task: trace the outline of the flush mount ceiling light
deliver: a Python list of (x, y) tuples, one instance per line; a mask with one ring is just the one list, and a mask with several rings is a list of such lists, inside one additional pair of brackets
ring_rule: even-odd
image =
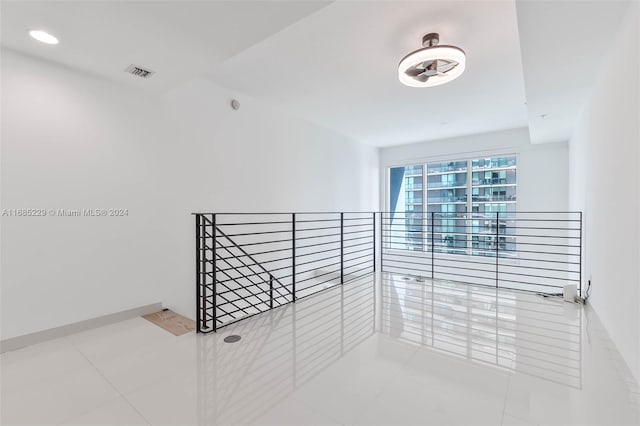
[(399, 80), (404, 84), (411, 87), (431, 87), (447, 83), (454, 80), (464, 72), (466, 55), (464, 51), (456, 46), (442, 45), (438, 45), (439, 41), (439, 33), (429, 33), (423, 37), (422, 43), (424, 47), (409, 54), (402, 59), (399, 64), (398, 69)]
[(54, 36), (44, 31), (38, 30), (31, 30), (30, 32), (29, 30), (29, 35), (36, 40), (37, 40), (44, 43), (54, 45), (59, 43), (58, 39)]

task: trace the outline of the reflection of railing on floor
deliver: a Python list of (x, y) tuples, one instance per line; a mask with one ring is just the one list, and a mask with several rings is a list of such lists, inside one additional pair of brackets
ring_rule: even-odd
[(381, 297), (382, 303), (380, 326), (382, 332), (399, 339), (431, 348), (443, 353), (508, 370), (521, 372), (575, 388), (581, 388), (582, 312), (578, 305), (570, 304), (529, 293), (427, 279), (417, 281), (413, 277), (383, 274)]
[[(311, 300), (296, 304), (290, 304), (236, 324), (228, 329), (231, 333), (242, 335), (242, 344), (227, 344), (215, 335), (203, 336), (198, 340), (198, 368), (201, 373), (198, 377), (198, 410), (201, 424), (245, 424), (250, 423), (271, 409), (295, 390), (305, 384), (375, 333), (375, 290), (371, 276), (355, 280), (348, 286), (337, 287), (316, 296)], [(251, 409), (246, 409), (249, 399)]]

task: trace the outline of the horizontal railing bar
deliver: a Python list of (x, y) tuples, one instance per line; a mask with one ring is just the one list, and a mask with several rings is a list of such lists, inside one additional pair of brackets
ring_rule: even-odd
[[(334, 233), (336, 234), (327, 234), (311, 236), (304, 237), (300, 237), (296, 236), (296, 241), (301, 240), (311, 239), (318, 238), (323, 238), (335, 236), (339, 236), (342, 234), (338, 233)], [(287, 240), (290, 241), (291, 241), (291, 239)]]
[(334, 241), (326, 242), (300, 246), (296, 246), (296, 249), (300, 249), (304, 248), (320, 246), (320, 245), (335, 244), (339, 244), (340, 242), (340, 240), (336, 240)]
[[(217, 283), (223, 284), (227, 282), (234, 281), (240, 285), (240, 287), (236, 289), (231, 289), (225, 285), (228, 290), (215, 293), (219, 295), (228, 293), (232, 291), (236, 295), (241, 299), (249, 296), (243, 296), (237, 293), (237, 292), (241, 290), (245, 290), (252, 294), (261, 294), (269, 290), (264, 291), (255, 293), (248, 289), (252, 287), (257, 287), (262, 291), (261, 285), (269, 285), (269, 280), (253, 283), (250, 279), (246, 278), (251, 284), (244, 285), (239, 283), (237, 281), (245, 277), (238, 277), (234, 279), (233, 277), (228, 277), (232, 280), (226, 280), (222, 281), (220, 280), (216, 280), (216, 284)], [(278, 287), (274, 286), (274, 290), (278, 291), (281, 287), (286, 289), (286, 286), (282, 285)], [(283, 297), (290, 294), (284, 294), (278, 293)]]
[[(558, 247), (573, 248), (580, 248), (580, 245), (554, 244), (537, 243), (517, 241), (498, 241), (502, 244), (528, 245)], [(408, 239), (407, 237), (388, 235), (384, 237), (386, 237), (388, 242), (390, 238), (391, 239), (399, 239), (406, 242), (421, 241), (429, 241), (432, 239), (429, 237)], [(442, 232), (437, 234), (459, 235), (464, 236), (472, 236), (476, 235), (481, 236), (495, 237), (495, 235), (487, 234), (459, 234)], [(514, 238), (518, 236), (500, 234), (498, 236), (501, 238)], [(462, 241), (468, 242), (468, 240), (460, 239), (459, 241), (464, 242)], [(557, 238), (555, 237), (546, 237), (549, 238)], [(399, 244), (397, 241), (395, 244)], [(383, 238), (383, 242), (385, 241)], [(434, 246), (438, 246), (437, 244)]]
[(368, 254), (366, 254), (370, 256), (373, 255), (373, 247), (369, 247), (358, 250), (356, 250), (349, 252), (344, 252), (345, 260), (349, 260), (345, 257), (348, 255), (353, 254), (357, 254), (365, 252), (368, 252)]
[(330, 226), (328, 227), (324, 227), (310, 228), (306, 228), (300, 229), (302, 228), (296, 228), (296, 232), (310, 231), (317, 230), (337, 229), (340, 229), (340, 226)]
[[(291, 229), (288, 229), (284, 230), (269, 231), (251, 232), (244, 233), (230, 234), (226, 234), (226, 236), (220, 238), (227, 238), (241, 236), (265, 235), (268, 234), (287, 233), (291, 233), (292, 231)], [(224, 226), (222, 225), (217, 225), (220, 226)]]
[[(229, 290), (215, 293), (218, 295), (223, 295), (231, 292), (239, 298), (229, 302), (236, 302), (239, 300), (245, 300), (253, 295), (259, 295), (264, 294), (270, 291), (270, 289), (264, 290), (263, 291), (259, 284), (266, 284), (264, 283), (252, 284), (235, 289), (231, 289), (219, 281), (217, 282)], [(280, 287), (274, 287), (274, 291), (278, 292), (278, 297), (285, 297), (292, 295), (289, 293), (284, 293), (284, 294), (280, 292)], [(236, 292), (240, 290), (245, 290), (251, 294), (247, 296), (242, 296)], [(247, 289), (251, 287), (257, 287), (262, 291), (258, 292), (254, 292)], [(285, 286), (281, 287), (287, 290)], [(264, 302), (265, 304), (268, 300)]]
[[(239, 277), (229, 277), (229, 279), (221, 280), (217, 280), (218, 283), (222, 283), (232, 281), (237, 281), (243, 278), (246, 278), (252, 276), (259, 276), (264, 274), (271, 275), (271, 272), (290, 268), (290, 266), (289, 266), (284, 267), (271, 269), (270, 273), (252, 271), (252, 273), (250, 274), (245, 274)], [(219, 269), (218, 272), (223, 272), (231, 270), (236, 270), (237, 268), (228, 268), (223, 270)], [(239, 268), (245, 268), (245, 266), (240, 266)], [(270, 282), (267, 280), (263, 282)]]
[(227, 246), (222, 245), (218, 245), (217, 248), (225, 248), (244, 247), (267, 244), (272, 244), (282, 242), (289, 242), (292, 240), (290, 239), (285, 239), (283, 240), (274, 240), (262, 242), (249, 243), (239, 244)]
[[(502, 214), (521, 214), (525, 213), (530, 214), (580, 214), (582, 211), (524, 211), (520, 210), (513, 212), (499, 212)], [(387, 214), (409, 213), (413, 213), (410, 211), (399, 212), (387, 211), (379, 211), (376, 213)], [(437, 214), (448, 214), (446, 213), (434, 213)], [(428, 214), (431, 214), (431, 212), (424, 212)], [(368, 213), (366, 212), (360, 212), (363, 213)]]
[(344, 235), (353, 234), (357, 234), (365, 232), (370, 235), (367, 236), (371, 237), (372, 230), (370, 229), (362, 229), (364, 230), (359, 230), (347, 232), (343, 232)]
[[(314, 263), (319, 262), (325, 260), (336, 258), (340, 257), (340, 254), (335, 254), (337, 255), (330, 256), (323, 258), (313, 260), (305, 262), (300, 263), (296, 262), (296, 266), (300, 266), (302, 265)], [(331, 250), (333, 251), (337, 250), (335, 249)]]
[[(231, 266), (228, 268), (223, 269), (219, 269), (219, 271), (238, 270), (236, 269), (243, 268), (247, 268), (250, 266), (257, 266), (257, 264), (251, 264), (249, 265)], [(291, 260), (292, 258), (290, 255), (289, 257), (285, 257), (271, 260), (267, 260), (260, 262), (261, 264), (272, 263), (287, 260)], [(278, 270), (283, 268), (278, 268), (280, 269), (271, 269), (268, 271)], [(230, 259), (236, 258), (243, 257), (241, 256), (237, 256)], [(260, 273), (267, 274), (269, 273), (264, 271)], [(230, 262), (226, 262), (224, 263), (228, 263)]]
[[(505, 217), (501, 216), (500, 220), (508, 221), (529, 222), (564, 222), (579, 223), (582, 221), (578, 219), (546, 219), (524, 218), (519, 218)], [(494, 213), (493, 215), (480, 217), (450, 216), (438, 216), (433, 219), (442, 220), (495, 220), (496, 217)], [(392, 222), (385, 221), (385, 219), (392, 221), (397, 220), (399, 221), (404, 220), (421, 220), (428, 221), (431, 217), (430, 213), (423, 216), (417, 216), (387, 217), (383, 217), (383, 223), (395, 225)]]
[(373, 230), (373, 226), (371, 222), (372, 218), (368, 218), (368, 223), (354, 224), (344, 224), (343, 227), (346, 228), (356, 227), (367, 226), (369, 227), (369, 230)]
[(213, 215), (213, 214), (221, 216), (226, 215), (284, 215), (294, 213), (297, 215), (310, 215), (333, 214), (338, 214), (342, 213), (347, 214), (370, 214), (374, 211), (340, 211), (336, 212), (332, 211), (326, 211), (324, 212), (192, 212), (191, 215)]
[[(260, 255), (273, 253), (283, 251), (291, 251), (291, 247), (286, 247), (288, 248), (270, 250), (266, 251), (258, 252), (251, 253), (251, 256), (256, 256)], [(232, 259), (237, 257), (241, 257), (244, 255), (239, 255), (239, 256), (219, 257), (218, 259), (224, 260), (228, 259)]]
[[(306, 220), (301, 220), (296, 218), (296, 223), (308, 223), (321, 222), (325, 222), (340, 221), (340, 218), (338, 217), (334, 219), (326, 219)], [(290, 223), (291, 223), (291, 221), (287, 222)]]
[(358, 240), (362, 239), (367, 238), (371, 239), (373, 237), (370, 235), (364, 235), (366, 236), (352, 238), (346, 239), (348, 238), (343, 239), (343, 241), (351, 241)]
[[(540, 254), (551, 255), (574, 256), (580, 256), (580, 253), (546, 252), (526, 250), (512, 250), (501, 248), (499, 250), (500, 254), (507, 253), (525, 253)], [(439, 244), (433, 245), (436, 247), (446, 248), (451, 250), (466, 251), (474, 251), (490, 253), (494, 253), (497, 251), (494, 249), (483, 249), (470, 247), (466, 246), (462, 247), (456, 247)], [(455, 255), (470, 256), (469, 254), (457, 253), (452, 253)], [(430, 247), (430, 244), (420, 243), (419, 245), (426, 247)], [(403, 250), (400, 249), (385, 247), (385, 249), (390, 250)], [(416, 250), (415, 252), (423, 252), (427, 253), (431, 250), (420, 251)], [(436, 250), (436, 253), (440, 253), (442, 251)], [(491, 257), (495, 258), (495, 256), (486, 256), (487, 258)], [(401, 244), (399, 243), (386, 243), (389, 244)]]
[[(338, 247), (334, 247), (336, 248), (331, 248), (329, 249), (312, 252), (303, 254), (297, 254), (296, 252), (296, 258), (318, 254), (334, 251), (338, 251), (341, 249)], [(299, 248), (301, 247), (296, 247)]]
[[(244, 310), (247, 308), (242, 308), (234, 304), (231, 305), (237, 309), (232, 311), (226, 312), (221, 308), (229, 303), (225, 303), (216, 305), (216, 308), (223, 310), (225, 314), (235, 318), (233, 314), (237, 313), (241, 311), (248, 315), (250, 314)], [(269, 305), (269, 300), (264, 301), (261, 299), (256, 297), (260, 302), (255, 303), (255, 304), (243, 298), (242, 301), (255, 309), (262, 310), (262, 308), (258, 305)]]
[[(336, 262), (324, 265), (317, 267), (311, 269), (305, 270), (300, 271), (296, 270), (296, 276), (306, 273), (307, 273), (327, 267), (331, 266), (338, 265), (342, 262), (339, 261), (337, 262)], [(301, 282), (302, 281), (297, 281), (297, 283)]]
[[(545, 235), (516, 234), (505, 234), (501, 233), (497, 236), (505, 238), (547, 238), (554, 239), (552, 238), (567, 239), (581, 239), (581, 236), (567, 236)], [(444, 234), (448, 235), (471, 236), (486, 236), (495, 237), (496, 233), (477, 233), (469, 232), (471, 233), (458, 232), (438, 231), (434, 231), (433, 235), (442, 235)], [(421, 233), (430, 236), (431, 232), (427, 226), (424, 231), (416, 230), (390, 231), (383, 235), (394, 238), (404, 238), (401, 236), (389, 235), (394, 232), (401, 233)]]
[[(436, 257), (434, 257), (434, 260), (439, 260), (444, 262), (465, 263), (470, 263), (490, 266), (495, 268), (495, 262), (481, 262), (462, 259), (451, 259)], [(518, 268), (539, 269), (570, 273), (578, 273), (581, 272), (567, 269), (563, 269), (545, 268), (529, 266), (519, 265), (499, 264), (500, 266), (507, 267)], [(397, 256), (415, 258), (424, 260), (424, 263), (430, 263), (432, 257), (420, 256), (414, 256), (392, 253), (386, 253), (385, 256)], [(566, 263), (568, 262), (562, 262), (543, 260), (538, 259), (534, 261), (541, 262)], [(568, 264), (580, 265), (578, 263), (572, 262)], [(389, 261), (396, 261), (393, 259), (389, 259)], [(524, 259), (518, 258), (516, 260), (522, 260)], [(432, 252), (424, 252), (428, 254)], [(496, 258), (494, 256), (490, 258)]]
[(373, 242), (371, 241), (366, 241), (368, 242), (358, 243), (359, 244), (345, 245), (344, 247), (345, 249), (349, 248), (356, 247), (364, 245), (373, 244)]
[[(383, 235), (389, 235), (393, 233), (425, 233), (431, 236), (431, 225), (413, 225), (405, 225), (401, 226), (397, 229), (386, 227), (382, 229)], [(465, 229), (472, 228), (476, 228), (478, 227), (473, 225), (467, 226), (459, 226), (437, 225), (438, 227), (445, 226), (449, 229), (455, 229), (455, 231), (443, 230), (434, 230), (433, 233), (437, 234), (468, 235), (481, 236), (486, 235), (491, 236), (495, 236), (495, 227), (493, 232), (466, 232)], [(579, 236), (559, 235), (552, 235), (548, 234), (540, 235), (512, 233), (514, 234), (501, 232), (499, 235), (509, 237), (527, 237), (534, 238), (538, 237), (553, 238), (580, 238)], [(579, 233), (580, 229), (543, 228), (535, 228), (529, 227), (525, 228), (519, 227), (499, 227), (500, 230), (519, 229), (551, 230), (567, 232), (574, 231), (575, 233)], [(402, 229), (404, 228), (423, 228), (421, 230)], [(461, 232), (457, 230), (461, 228)]]
[[(251, 305), (256, 309), (261, 310), (260, 305), (266, 305), (266, 309), (261, 312), (265, 312), (271, 309), (269, 307), (271, 298), (269, 298), (266, 300), (262, 300), (262, 299), (256, 296), (256, 298), (260, 301), (255, 304), (253, 304), (246, 299), (243, 299), (244, 302)], [(282, 303), (278, 302), (280, 305), (279, 306), (284, 304), (289, 303), (286, 297), (284, 296), (280, 296), (278, 297), (274, 297), (272, 301), (277, 302), (277, 298), (278, 299), (285, 299), (286, 303)], [(239, 311), (231, 311), (231, 313), (235, 313)], [(267, 292), (269, 291), (268, 289)]]
[(256, 222), (244, 222), (222, 223), (217, 223), (217, 226), (240, 226), (245, 225), (249, 226), (250, 225), (261, 225), (282, 224), (291, 224), (291, 220), (286, 220), (288, 221), (278, 221)]
[[(241, 299), (239, 300), (247, 304), (251, 307), (259, 310), (262, 309), (259, 305), (269, 305), (269, 300), (263, 300), (256, 296), (259, 302), (254, 303), (247, 300), (247, 298)], [(236, 313), (242, 311), (246, 314), (245, 308), (242, 308), (235, 303), (231, 302), (227, 303), (224, 303), (216, 305), (217, 309), (225, 305), (231, 304), (237, 310), (227, 312), (227, 315), (231, 315)], [(234, 302), (238, 302), (238, 300), (234, 300)]]
[[(254, 308), (259, 311), (258, 312), (262, 313), (267, 312), (273, 308), (270, 308), (270, 300), (263, 302), (259, 303), (266, 306), (264, 308), (256, 306)], [(281, 302), (276, 299), (282, 299), (280, 298), (274, 298), (273, 301), (275, 306), (273, 307), (275, 308), (281, 306), (282, 306), (292, 302), (288, 301)], [(247, 318), (253, 314), (246, 314), (248, 315), (243, 317), (243, 318)], [(240, 311), (238, 311), (231, 311), (231, 313), (236, 313)], [(250, 302), (245, 302), (248, 303)]]

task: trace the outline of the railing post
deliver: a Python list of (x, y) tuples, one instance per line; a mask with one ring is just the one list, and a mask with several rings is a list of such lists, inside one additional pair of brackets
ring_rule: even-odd
[(384, 237), (384, 233), (383, 220), (384, 212), (380, 212), (380, 231), (379, 229), (380, 237), (380, 254), (381, 258), (380, 267), (380, 271), (383, 272), (384, 266), (383, 262), (384, 250), (384, 243), (383, 239)]
[(375, 218), (376, 213), (374, 211), (372, 215), (373, 216), (372, 221), (373, 228), (372, 229), (372, 237), (373, 257), (373, 272), (376, 272), (376, 240), (375, 236), (376, 232), (376, 216)]
[(499, 264), (499, 212), (496, 212), (496, 232), (495, 236), (496, 240), (496, 255), (495, 272), (495, 276), (496, 288), (498, 288), (499, 284), (499, 270), (498, 272)]
[[(582, 260), (582, 248), (583, 230), (582, 232), (583, 225), (582, 210), (579, 213), (579, 290), (579, 295), (581, 299), (582, 297)], [(571, 227), (570, 222), (568, 222), (567, 228)]]
[(202, 298), (201, 289), (201, 278), (202, 280), (201, 271), (201, 218), (199, 214), (196, 214), (195, 217), (196, 233), (195, 231), (196, 239), (196, 324), (197, 332), (200, 333), (201, 331), (201, 296)]
[(216, 255), (217, 236), (216, 213), (212, 215), (212, 276), (213, 280), (212, 291), (213, 292), (212, 296), (213, 304), (212, 308), (213, 312), (213, 331), (217, 333), (217, 276), (216, 272), (217, 270), (216, 261), (217, 253)]
[(430, 216), (431, 226), (431, 272), (432, 272), (431, 276), (432, 280), (433, 280), (435, 276), (434, 265), (435, 264), (434, 259), (435, 248), (434, 241), (435, 243), (434, 230), (434, 225), (435, 221), (434, 220), (435, 212), (431, 212), (431, 218)]
[(344, 285), (344, 214), (342, 211), (340, 214), (340, 283)]
[(269, 275), (270, 295), (270, 309), (273, 309), (273, 277), (270, 273)]
[(296, 303), (296, 214), (292, 212), (292, 294), (293, 302)]

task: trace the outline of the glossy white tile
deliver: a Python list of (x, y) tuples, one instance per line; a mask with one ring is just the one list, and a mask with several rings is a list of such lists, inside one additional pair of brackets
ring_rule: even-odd
[[(31, 424), (276, 425), (592, 425), (640, 425), (640, 391), (592, 309), (531, 294), (454, 283), (406, 280), (399, 276), (387, 276), (362, 279), (224, 328), (218, 334), (175, 336), (142, 319), (129, 320), (0, 356), (2, 371), (2, 424)], [(243, 336), (239, 343), (227, 344), (222, 339), (231, 333)]]

